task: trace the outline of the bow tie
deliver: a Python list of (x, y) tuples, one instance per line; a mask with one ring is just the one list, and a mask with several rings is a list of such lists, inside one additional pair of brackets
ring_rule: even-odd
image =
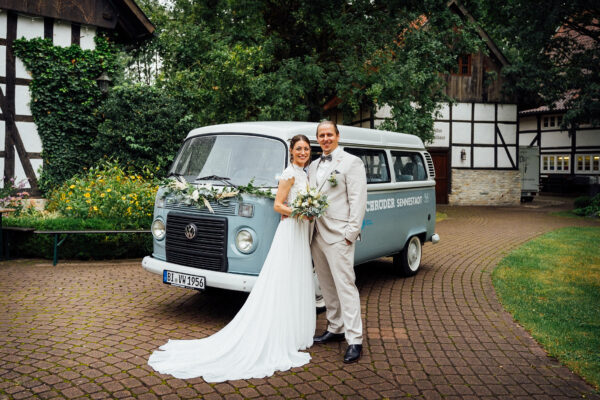
[(332, 161), (332, 156), (331, 154), (329, 155), (321, 155), (321, 161)]

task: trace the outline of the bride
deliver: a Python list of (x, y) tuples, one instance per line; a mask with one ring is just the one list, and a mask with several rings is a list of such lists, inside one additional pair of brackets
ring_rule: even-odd
[(282, 371), (308, 363), (311, 358), (309, 353), (297, 351), (312, 347), (316, 321), (311, 254), (308, 239), (309, 222), (305, 219), (286, 218), (293, 212), (285, 203), (290, 204), (299, 190), (306, 188), (308, 177), (303, 169), (310, 161), (310, 146), (308, 138), (303, 135), (296, 135), (290, 141), (291, 164), (282, 173), (273, 209), (285, 217), (278, 226), (270, 249), (258, 278), (245, 303), (231, 322), (218, 332), (209, 337), (195, 340), (170, 340), (151, 355), (148, 364), (158, 372), (185, 379), (201, 376), (208, 382), (267, 377), (278, 371)]

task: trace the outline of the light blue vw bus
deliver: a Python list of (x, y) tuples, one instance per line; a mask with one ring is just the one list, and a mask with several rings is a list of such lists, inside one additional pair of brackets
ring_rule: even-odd
[[(153, 254), (142, 259), (143, 268), (162, 277), (164, 283), (186, 288), (201, 290), (208, 287), (250, 292), (266, 257), (280, 217), (273, 209), (273, 199), (247, 194), (224, 203), (210, 202), (208, 207), (199, 208), (178, 200), (176, 196), (165, 195), (167, 188), (162, 187), (157, 193), (152, 228), (154, 239)], [(425, 242), (437, 242), (439, 238), (435, 231), (436, 215), (434, 165), (421, 140), (417, 136), (339, 125), (340, 145), (344, 150), (361, 158), (365, 165), (368, 186), (368, 201), (360, 240), (356, 246), (355, 265), (386, 256), (393, 256), (394, 266), (400, 275), (409, 276), (416, 274), (420, 266), (422, 246)], [(316, 123), (292, 122), (249, 122), (210, 126), (191, 130), (171, 167), (169, 175), (193, 185), (211, 185), (215, 187), (243, 186), (249, 183), (276, 193), (278, 175), (287, 167), (289, 141), (294, 135), (303, 134), (309, 137), (315, 158), (321, 153), (316, 140)]]

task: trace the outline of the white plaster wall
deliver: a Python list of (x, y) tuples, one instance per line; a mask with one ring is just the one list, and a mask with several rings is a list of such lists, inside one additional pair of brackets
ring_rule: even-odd
[(21, 15), (18, 15), (17, 26), (17, 38), (25, 37), (27, 39), (31, 39), (44, 36), (44, 21), (43, 17), (37, 17)]
[(576, 134), (576, 142), (577, 146), (595, 146), (600, 147), (600, 129), (593, 130), (579, 131)]
[(96, 34), (96, 30), (95, 27), (83, 25), (80, 31), (80, 46), (82, 49), (93, 50), (95, 49), (95, 45), (94, 38)]
[(430, 147), (445, 147), (445, 148), (449, 147), (449, 122), (434, 122), (434, 139), (432, 143), (427, 146)]
[(520, 145), (525, 146), (529, 146), (536, 136), (536, 133), (525, 133), (519, 135), (519, 141)]
[(474, 113), (475, 113), (474, 118), (477, 121), (494, 121), (495, 113), (495, 108), (494, 104), (488, 104), (476, 103)]
[(22, 85), (15, 85), (15, 115), (26, 115), (30, 117), (31, 113), (29, 105), (30, 101), (30, 96), (29, 87)]
[[(15, 148), (15, 176), (16, 178), (15, 183), (17, 184), (23, 180), (27, 179), (27, 177), (24, 170), (19, 156)], [(24, 187), (29, 188), (30, 188), (30, 186), (28, 180)]]
[(556, 132), (543, 132), (541, 135), (541, 144), (542, 149), (546, 147), (571, 147), (571, 138), (569, 138), (567, 131), (558, 131)]
[(387, 104), (383, 106), (378, 108), (375, 113), (375, 117), (378, 118), (390, 118), (391, 116), (391, 107)]
[[(0, 157), (0, 171), (4, 172), (4, 162), (5, 160), (3, 156), (1, 159)], [(0, 188), (3, 188), (4, 186), (3, 179), (0, 179)]]
[(526, 116), (528, 117), (523, 117), (519, 118), (519, 129), (520, 131), (529, 130), (537, 130), (537, 118), (534, 116)]
[[(498, 151), (498, 167), (501, 168), (511, 168), (513, 167), (504, 148), (499, 146)], [(511, 156), (514, 163), (518, 165), (518, 161), (516, 157), (516, 146), (508, 146), (509, 152)]]
[(30, 162), (37, 178), (39, 178), (41, 169), (42, 169), (43, 164), (43, 160), (41, 159), (31, 159)]
[(439, 110), (440, 115), (436, 118), (438, 119), (449, 120), (449, 104), (447, 103), (441, 103), (441, 106)]
[(4, 45), (0, 46), (0, 76), (5, 77), (6, 77), (6, 46), (2, 46)]
[(516, 104), (499, 104), (498, 107), (498, 120), (501, 121), (517, 121), (517, 108)]
[(452, 106), (452, 119), (455, 120), (471, 120), (471, 111), (472, 107), (471, 103), (457, 103)]
[(0, 10), (0, 38), (2, 38), (6, 39), (7, 35), (7, 14), (4, 10)]
[(471, 143), (471, 123), (456, 122), (452, 122), (452, 143)]
[(17, 128), (23, 141), (24, 147), (27, 152), (42, 152), (42, 143), (40, 138), (38, 134), (36, 125), (32, 122), (25, 122), (21, 121), (16, 123)]
[(494, 144), (495, 132), (493, 123), (474, 123), (474, 143), (479, 144)]
[(32, 78), (29, 72), (26, 68), (24, 64), (21, 60), (21, 59), (17, 57), (15, 63), (15, 74), (16, 78), (30, 79)]
[(53, 27), (53, 45), (58, 46), (67, 47), (71, 45), (71, 24), (68, 22), (56, 20)]
[(0, 120), (0, 151), (4, 151), (5, 149), (5, 121)]
[(494, 147), (474, 147), (473, 151), (473, 155), (474, 167), (479, 168), (494, 167)]
[(498, 127), (506, 144), (516, 144), (517, 142), (517, 135), (516, 128), (517, 128), (515, 124), (504, 124), (498, 123)]
[[(452, 147), (451, 152), (451, 167), (470, 167), (470, 160), (471, 154), (470, 147), (462, 146)], [(466, 158), (463, 162), (461, 159), (461, 150), (464, 149), (466, 153)]]

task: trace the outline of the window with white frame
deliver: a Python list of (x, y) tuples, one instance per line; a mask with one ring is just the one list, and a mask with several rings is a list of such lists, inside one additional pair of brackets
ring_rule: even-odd
[(542, 124), (544, 128), (555, 128), (560, 126), (562, 122), (562, 115), (550, 115), (552, 116), (547, 116), (543, 117)]
[(557, 154), (549, 155), (545, 154), (541, 156), (541, 173), (570, 173), (570, 156), (565, 154)]
[(574, 157), (576, 158), (575, 171), (578, 173), (591, 173), (600, 174), (600, 152), (595, 154), (578, 154)]

